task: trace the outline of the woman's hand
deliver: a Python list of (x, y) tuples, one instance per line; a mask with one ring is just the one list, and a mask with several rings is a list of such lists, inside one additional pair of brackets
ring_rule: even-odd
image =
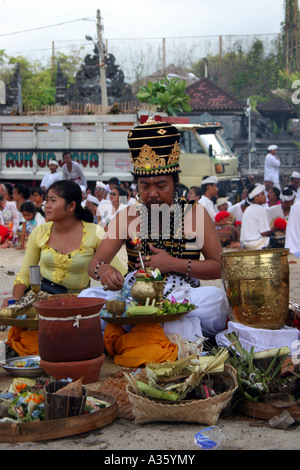
[(4, 299), (2, 303), (1, 308), (7, 308), (8, 306), (8, 300), (12, 299), (12, 297), (10, 297), (5, 299)]

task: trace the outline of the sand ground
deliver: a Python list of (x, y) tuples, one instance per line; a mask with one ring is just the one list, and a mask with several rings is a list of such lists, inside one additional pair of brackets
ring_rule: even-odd
[[(32, 443), (18, 443), (10, 444), (0, 443), (0, 450), (92, 450), (113, 451), (126, 451), (133, 454), (135, 450), (156, 451), (186, 451), (190, 454), (200, 451), (194, 442), (194, 434), (207, 426), (199, 424), (173, 423), (152, 423), (139, 425), (125, 419), (118, 419), (104, 428), (75, 436), (55, 440)], [(274, 429), (259, 425), (262, 423), (238, 414), (227, 418), (219, 419), (217, 424), (224, 434), (223, 450), (298, 450), (300, 446), (300, 426), (291, 426), (286, 430)], [(18, 271), (25, 252), (11, 249), (0, 250), (0, 305), (3, 298), (8, 297), (11, 293), (15, 275)], [(290, 301), (300, 303), (300, 259), (289, 254), (290, 268)], [(213, 281), (213, 284), (222, 287), (221, 281)]]

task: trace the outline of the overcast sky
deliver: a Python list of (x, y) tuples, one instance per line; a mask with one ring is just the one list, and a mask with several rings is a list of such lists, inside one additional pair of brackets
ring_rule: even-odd
[[(253, 35), (279, 33), (281, 29), (281, 23), (284, 19), (283, 0), (149, 0), (71, 0), (0, 0), (0, 49), (4, 49), (9, 56), (20, 54), (32, 58), (50, 56), (53, 41), (56, 49), (68, 53), (67, 49), (72, 43), (74, 46), (87, 45), (84, 35), (88, 34), (96, 38), (96, 11), (100, 9), (103, 27), (103, 38), (107, 40), (124, 39), (124, 48), (128, 38), (163, 38), (230, 35)], [(32, 29), (37, 30), (25, 32)]]

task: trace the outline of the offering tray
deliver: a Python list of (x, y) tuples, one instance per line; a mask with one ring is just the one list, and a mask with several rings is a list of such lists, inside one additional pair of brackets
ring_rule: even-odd
[(39, 319), (38, 314), (33, 304), (37, 301), (47, 300), (47, 299), (64, 297), (68, 296), (75, 296), (75, 294), (61, 294), (53, 295), (40, 291), (37, 295), (33, 291), (29, 291), (18, 301), (12, 306), (0, 309), (0, 324), (6, 326), (10, 326), (24, 328), (32, 330), (37, 330), (39, 327)]
[(150, 315), (146, 315), (124, 316), (118, 317), (111, 315), (100, 315), (100, 318), (108, 323), (126, 325), (124, 324), (134, 325), (144, 323), (162, 323), (176, 320), (181, 318), (190, 311), (187, 311), (183, 313), (166, 314), (156, 315), (158, 314)]
[[(181, 318), (197, 307), (191, 304), (186, 304), (185, 309), (182, 305), (175, 302), (171, 303), (166, 301), (167, 308), (162, 307), (162, 309), (152, 306), (147, 306), (139, 305), (132, 307), (133, 306), (128, 306), (124, 313), (120, 315), (109, 313), (104, 307), (100, 313), (100, 318), (108, 323), (126, 325), (134, 325), (144, 323), (161, 323), (173, 321)], [(169, 312), (171, 308), (173, 311)]]
[(0, 442), (6, 443), (11, 442), (35, 442), (61, 438), (87, 432), (104, 427), (114, 421), (118, 416), (118, 408), (116, 400), (113, 396), (102, 392), (98, 392), (87, 389), (87, 395), (110, 403), (110, 406), (97, 411), (67, 418), (44, 421), (23, 422), (7, 423), (0, 423)]
[[(0, 362), (0, 366), (7, 372), (11, 375), (18, 377), (22, 376), (23, 377), (38, 377), (46, 373), (40, 365), (40, 356), (33, 355), (31, 356), (21, 356), (10, 358), (3, 362)], [(26, 367), (17, 364), (25, 363), (29, 361), (32, 361), (38, 363), (34, 366)]]
[(39, 324), (39, 320), (37, 319), (29, 319), (31, 318), (25, 319), (20, 319), (8, 317), (0, 317), (0, 324), (2, 324), (5, 326), (12, 326), (29, 329), (32, 330), (38, 329)]

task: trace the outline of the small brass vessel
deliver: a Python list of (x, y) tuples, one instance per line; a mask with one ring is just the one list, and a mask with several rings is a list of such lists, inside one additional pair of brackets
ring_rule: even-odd
[(115, 316), (121, 316), (124, 312), (126, 308), (126, 302), (121, 300), (117, 300), (113, 299), (114, 300), (107, 300), (106, 303), (106, 307), (107, 311)]

